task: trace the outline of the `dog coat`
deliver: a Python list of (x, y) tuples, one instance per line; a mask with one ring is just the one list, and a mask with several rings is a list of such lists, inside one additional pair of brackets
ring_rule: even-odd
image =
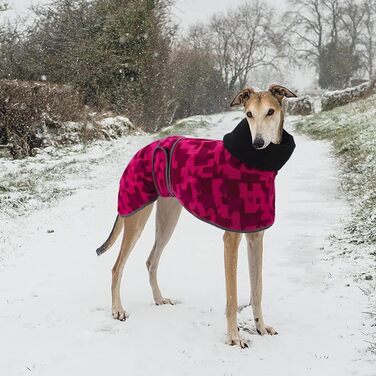
[(275, 216), (275, 177), (278, 171), (290, 157), (295, 147), (293, 137), (284, 130), (281, 143), (268, 145), (265, 149), (257, 150), (252, 147), (252, 138), (247, 120), (243, 119), (233, 131), (225, 135), (223, 140), (214, 140), (176, 136), (171, 136), (155, 141), (138, 151), (130, 161), (121, 178), (118, 199), (118, 214), (125, 217), (129, 216), (153, 202), (159, 197), (175, 197), (187, 211), (202, 220), (225, 230), (241, 232), (253, 232), (268, 228), (273, 224)]

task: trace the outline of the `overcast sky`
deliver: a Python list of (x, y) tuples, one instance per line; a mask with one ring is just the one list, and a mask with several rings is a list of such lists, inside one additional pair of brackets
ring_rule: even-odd
[[(218, 11), (224, 10), (230, 7), (233, 7), (247, 0), (175, 0), (175, 4), (173, 8), (173, 12), (175, 19), (181, 26), (185, 27), (191, 23), (204, 20), (214, 13)], [(8, 0), (10, 3), (13, 9), (12, 13), (23, 14), (27, 14), (27, 8), (32, 4), (45, 4), (51, 2), (51, 0)], [(282, 7), (286, 0), (268, 0), (269, 3), (277, 7)]]

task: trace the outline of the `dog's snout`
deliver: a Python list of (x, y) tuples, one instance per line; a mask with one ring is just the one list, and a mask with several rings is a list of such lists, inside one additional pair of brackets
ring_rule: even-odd
[(257, 134), (253, 143), (253, 147), (256, 149), (259, 149), (263, 147), (265, 143), (261, 136), (258, 135)]

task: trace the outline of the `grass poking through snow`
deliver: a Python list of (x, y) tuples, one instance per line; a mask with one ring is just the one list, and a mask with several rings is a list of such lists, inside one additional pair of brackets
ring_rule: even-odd
[[(297, 119), (294, 125), (297, 131), (308, 134), (314, 138), (327, 140), (332, 143), (334, 151), (340, 162), (341, 168), (340, 174), (342, 190), (347, 197), (350, 205), (352, 214), (347, 223), (344, 234), (335, 234), (336, 239), (331, 241), (334, 257), (345, 257), (348, 262), (352, 262), (360, 266), (360, 272), (356, 272), (354, 267), (354, 280), (359, 283), (359, 287), (369, 298), (369, 309), (372, 313), (371, 319), (374, 323), (370, 326), (376, 329), (376, 199), (376, 95), (369, 98), (324, 112)], [(365, 333), (367, 343), (369, 343), (369, 350), (376, 355), (376, 331)]]
[(297, 130), (311, 135), (316, 138), (330, 140), (333, 144), (336, 155), (340, 157), (342, 163), (341, 180), (342, 186), (348, 197), (352, 210), (353, 215), (347, 227), (353, 243), (364, 243), (376, 245), (376, 95), (369, 98), (326, 112), (324, 112), (299, 119), (295, 124)]

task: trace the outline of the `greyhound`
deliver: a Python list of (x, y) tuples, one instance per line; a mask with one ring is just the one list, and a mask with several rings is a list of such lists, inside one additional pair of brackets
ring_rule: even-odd
[[(265, 91), (257, 91), (251, 88), (247, 88), (240, 91), (231, 102), (230, 107), (243, 105), (253, 142), (249, 147), (260, 150), (267, 148), (270, 143), (277, 144), (281, 143), (284, 121), (284, 115), (282, 105), (284, 97), (297, 97), (291, 90), (279, 85), (273, 84)], [(125, 321), (128, 316), (122, 305), (120, 297), (120, 284), (124, 266), (152, 211), (153, 205), (152, 202), (126, 218), (118, 215), (112, 230), (107, 240), (97, 251), (98, 255), (103, 253), (113, 245), (120, 233), (124, 229), (120, 252), (112, 271), (112, 314), (114, 319)], [(179, 218), (183, 206), (173, 197), (158, 197), (156, 207), (156, 225), (155, 242), (146, 263), (149, 274), (149, 279), (154, 300), (156, 305), (173, 304), (171, 300), (163, 296), (159, 288), (157, 278), (157, 270), (161, 255), (171, 237)], [(245, 340), (241, 338), (237, 324), (238, 303), (237, 298), (237, 273), (238, 247), (243, 233), (225, 230), (223, 238), (226, 290), (227, 344), (243, 347), (248, 347)], [(262, 263), (264, 230), (246, 233), (251, 291), (250, 303), (252, 307), (256, 330), (261, 335), (277, 335), (276, 329), (264, 323), (261, 305), (262, 295)]]

